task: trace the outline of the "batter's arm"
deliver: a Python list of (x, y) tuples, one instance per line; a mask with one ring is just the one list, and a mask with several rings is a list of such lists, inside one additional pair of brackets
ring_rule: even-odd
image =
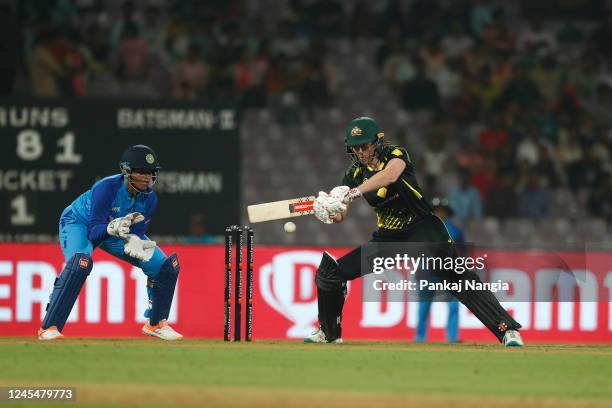
[(363, 194), (373, 191), (376, 191), (382, 187), (386, 187), (397, 181), (406, 167), (406, 163), (404, 160), (397, 158), (392, 158), (387, 164), (384, 169), (380, 171), (365, 181), (356, 188)]

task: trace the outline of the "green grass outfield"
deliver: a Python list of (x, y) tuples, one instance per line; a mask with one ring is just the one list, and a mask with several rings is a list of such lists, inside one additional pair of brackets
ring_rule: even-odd
[[(77, 402), (64, 405), (36, 403), (30, 406), (105, 406), (292, 407), (297, 406), (322, 407), (458, 407), (545, 407), (612, 406), (612, 345), (529, 345), (523, 348), (508, 349), (496, 344), (434, 344), (418, 345), (406, 342), (351, 342), (343, 344), (320, 344), (306, 345), (296, 342), (225, 343), (211, 340), (186, 340), (174, 343), (152, 339), (68, 339), (46, 344), (30, 338), (0, 338), (0, 386), (63, 386), (76, 388)], [(0, 401), (0, 408), (20, 405)]]

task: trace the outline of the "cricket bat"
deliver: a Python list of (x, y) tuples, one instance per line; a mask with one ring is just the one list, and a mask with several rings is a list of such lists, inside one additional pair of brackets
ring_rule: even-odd
[(253, 223), (290, 218), (314, 213), (313, 205), (316, 197), (314, 196), (309, 196), (291, 199), (252, 205), (247, 207), (249, 222)]

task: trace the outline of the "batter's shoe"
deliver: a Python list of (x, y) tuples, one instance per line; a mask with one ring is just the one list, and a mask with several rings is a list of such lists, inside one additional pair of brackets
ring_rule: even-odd
[(142, 333), (165, 340), (180, 340), (184, 336), (177, 332), (169, 326), (166, 320), (162, 320), (159, 324), (153, 326), (147, 323), (142, 327)]
[(520, 334), (517, 330), (507, 330), (505, 333), (503, 338), (503, 342), (504, 346), (509, 347), (520, 347), (524, 345), (523, 341)]
[(64, 335), (60, 333), (56, 326), (50, 326), (49, 328), (45, 329), (40, 328), (38, 331), (38, 339), (47, 341), (50, 340), (63, 339)]
[[(325, 334), (322, 329), (319, 328), (311, 333), (310, 335), (304, 338), (304, 343), (329, 343), (326, 338)], [(340, 338), (336, 339), (330, 343), (341, 343), (344, 341)]]

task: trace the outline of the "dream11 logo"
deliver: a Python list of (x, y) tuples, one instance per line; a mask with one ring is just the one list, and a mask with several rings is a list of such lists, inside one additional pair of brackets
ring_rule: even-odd
[(271, 262), (263, 265), (260, 270), (260, 289), (263, 299), (274, 309), (285, 317), (293, 322), (293, 326), (289, 328), (286, 334), (288, 338), (300, 338), (308, 335), (318, 327), (314, 326), (317, 321), (318, 311), (315, 280), (315, 275), (322, 256), (322, 252), (312, 251), (288, 251), (274, 256)]

